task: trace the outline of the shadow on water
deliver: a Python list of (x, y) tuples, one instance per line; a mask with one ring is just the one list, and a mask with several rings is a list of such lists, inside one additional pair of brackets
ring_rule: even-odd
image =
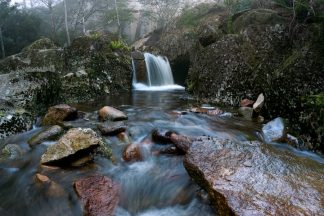
[[(39, 161), (46, 148), (55, 142), (46, 142), (32, 148), (27, 143), (28, 139), (43, 128), (37, 128), (28, 132), (8, 138), (4, 144), (14, 143), (19, 145), (23, 150), (23, 156), (16, 160), (0, 161), (0, 215), (82, 215), (82, 210), (73, 188), (73, 182), (83, 177), (98, 173), (108, 176), (117, 182), (122, 188), (119, 205), (115, 214), (119, 216), (138, 215), (144, 216), (197, 215), (216, 215), (215, 211), (210, 207), (208, 201), (199, 197), (200, 189), (189, 177), (182, 163), (183, 156), (175, 156), (157, 155), (153, 153), (155, 145), (151, 139), (151, 133), (154, 128), (163, 131), (172, 130), (191, 137), (206, 135), (234, 139), (240, 141), (257, 139), (261, 126), (235, 117), (223, 116), (208, 116), (201, 114), (189, 113), (182, 115), (175, 111), (185, 111), (190, 105), (196, 103), (183, 91), (146, 92), (138, 91), (131, 92), (133, 93), (108, 97), (95, 102), (75, 105), (80, 110), (86, 112), (87, 118), (69, 123), (74, 126), (95, 128), (98, 122), (96, 111), (103, 106), (107, 105), (114, 106), (125, 112), (129, 118), (126, 122), (129, 135), (133, 143), (145, 143), (142, 149), (144, 160), (139, 162), (127, 163), (122, 160), (122, 152), (127, 144), (121, 141), (116, 137), (107, 137), (103, 138), (112, 146), (115, 159), (114, 163), (100, 156), (96, 156), (93, 163), (80, 168), (60, 169), (52, 169), (40, 166)], [(38, 183), (35, 179), (35, 173), (41, 173), (49, 177), (53, 183), (45, 185)], [(285, 148), (284, 150), (294, 152), (303, 157), (314, 157), (297, 151)], [(316, 161), (323, 162), (321, 157)]]

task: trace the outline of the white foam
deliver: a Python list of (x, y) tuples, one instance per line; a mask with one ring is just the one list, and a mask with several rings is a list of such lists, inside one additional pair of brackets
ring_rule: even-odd
[(171, 85), (155, 86), (148, 86), (144, 84), (140, 83), (134, 83), (133, 86), (135, 90), (142, 91), (159, 91), (176, 90), (184, 90), (185, 88), (185, 87), (178, 85)]

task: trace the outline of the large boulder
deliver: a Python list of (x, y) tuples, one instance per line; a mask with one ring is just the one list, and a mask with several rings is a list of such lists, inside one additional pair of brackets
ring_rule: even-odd
[(265, 144), (256, 141), (252, 142), (238, 142), (230, 140), (223, 140), (218, 138), (202, 137), (193, 143), (185, 158), (184, 163), (185, 167), (192, 178), (208, 192), (213, 206), (219, 211), (219, 215), (321, 215), (323, 212), (324, 180), (324, 165), (305, 158), (300, 158), (292, 154)]
[(117, 184), (107, 177), (98, 175), (98, 176), (87, 177), (76, 181), (74, 185), (75, 190), (82, 203), (85, 215), (94, 216), (103, 216), (114, 215), (115, 209), (118, 206), (120, 189)]
[(113, 92), (123, 91), (127, 91), (131, 90), (132, 74), (130, 52), (126, 46), (119, 49), (112, 49), (111, 45), (115, 37), (108, 35), (102, 35), (98, 33), (92, 33), (94, 34), (77, 38), (72, 42), (71, 46), (65, 50), (64, 54), (66, 61), (66, 72), (63, 76), (62, 83), (63, 87), (62, 96), (70, 102), (81, 102), (91, 100), (98, 97), (107, 95)]
[(68, 165), (61, 162), (65, 161), (76, 160), (92, 152), (93, 150), (102, 145), (103, 141), (92, 129), (86, 128), (72, 128), (63, 136), (60, 139), (56, 144), (49, 146), (45, 153), (41, 156), (41, 163), (44, 164), (55, 164), (53, 163), (59, 164)]

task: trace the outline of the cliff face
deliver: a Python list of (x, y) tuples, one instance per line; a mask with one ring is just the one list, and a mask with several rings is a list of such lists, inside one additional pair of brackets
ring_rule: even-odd
[[(268, 119), (280, 116), (288, 119), (293, 132), (302, 136), (305, 143), (299, 147), (323, 151), (323, 128), (319, 126), (323, 124), (323, 106), (316, 103), (309, 104), (309, 98), (320, 98), (324, 90), (324, 78), (323, 74), (324, 68), (323, 48), (324, 26), (322, 20), (316, 20), (309, 23), (304, 23), (292, 28), (289, 13), (282, 9), (271, 10), (267, 9), (254, 9), (242, 12), (231, 16), (219, 7), (204, 13), (194, 25), (183, 25), (178, 28), (170, 28), (168, 32), (163, 33), (155, 43), (147, 44), (142, 47), (170, 57), (173, 69), (187, 61), (188, 75), (182, 71), (182, 76), (186, 76), (187, 82), (187, 90), (200, 98), (210, 102), (238, 106), (240, 101), (244, 98), (255, 99), (260, 92), (265, 94), (266, 102), (263, 115)], [(186, 61), (182, 61), (185, 56)]]
[[(70, 47), (64, 48), (56, 47), (49, 39), (41, 39), (25, 49), (20, 53), (0, 61), (0, 101), (4, 101), (0, 105), (0, 138), (3, 131), (7, 131), (5, 135), (12, 134), (11, 129), (6, 126), (14, 125), (14, 119), (10, 116), (20, 116), (20, 118), (27, 116), (25, 120), (32, 123), (33, 116), (35, 117), (45, 111), (49, 106), (60, 103), (74, 103), (92, 100), (113, 93), (117, 93), (120, 91), (129, 91), (131, 88), (131, 81), (132, 75), (130, 54), (128, 48), (123, 44), (104, 36), (96, 35), (89, 35), (91, 36), (78, 38), (73, 41)], [(13, 132), (21, 132), (29, 129), (31, 124), (20, 128), (14, 128)], [(30, 114), (27, 115), (20, 115), (22, 109)], [(7, 109), (3, 104), (11, 103), (10, 109)]]

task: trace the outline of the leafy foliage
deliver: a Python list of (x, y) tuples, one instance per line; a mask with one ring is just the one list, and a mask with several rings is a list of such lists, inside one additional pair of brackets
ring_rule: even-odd
[(18, 8), (14, 6), (10, 6), (10, 1), (6, 0), (0, 0), (0, 25), (2, 29), (4, 46), (6, 55), (10, 55), (21, 51), (23, 48), (39, 38), (40, 36), (40, 27), (41, 20), (37, 16), (28, 13), (22, 10), (18, 10)]
[(111, 41), (110, 44), (111, 49), (114, 50), (123, 50), (130, 51), (130, 47), (126, 46), (128, 45), (123, 42), (124, 41), (118, 40), (114, 40), (116, 41)]

